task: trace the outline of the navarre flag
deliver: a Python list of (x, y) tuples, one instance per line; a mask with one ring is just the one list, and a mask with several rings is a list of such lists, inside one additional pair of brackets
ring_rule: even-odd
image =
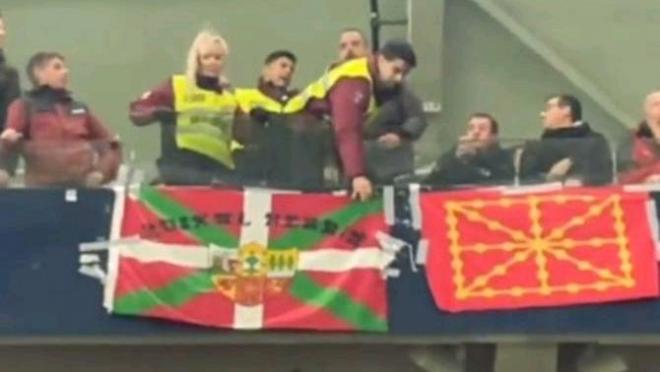
[(441, 309), (453, 312), (472, 310), (507, 309), (533, 307), (545, 307), (637, 299), (658, 296), (658, 280), (653, 238), (649, 227), (647, 210), (648, 194), (625, 192), (618, 188), (585, 189), (565, 189), (546, 193), (531, 193), (514, 195), (495, 192), (465, 192), (431, 193), (422, 195), (423, 232), (430, 245), (427, 267), (428, 280), (436, 303)]
[(379, 247), (375, 235), (386, 228), (382, 212), (382, 201), (378, 200), (363, 203), (353, 202), (347, 197), (324, 194), (279, 194), (266, 190), (227, 191), (202, 188), (159, 188), (143, 187), (135, 198), (127, 198), (124, 208), (122, 235), (127, 238), (111, 246), (104, 304), (114, 314), (154, 317), (208, 326), (238, 329), (288, 329), (385, 331), (387, 327), (386, 283), (381, 272), (393, 257)]

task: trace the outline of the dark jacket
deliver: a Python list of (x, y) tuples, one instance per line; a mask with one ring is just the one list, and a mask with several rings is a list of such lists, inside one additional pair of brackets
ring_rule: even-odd
[(619, 181), (623, 183), (643, 183), (648, 177), (660, 174), (660, 145), (656, 140), (650, 128), (646, 122), (642, 122), (634, 132), (620, 144), (617, 154), (617, 168), (619, 172)]
[[(276, 112), (268, 112), (261, 108), (255, 108), (247, 115), (241, 115), (240, 121), (248, 120), (249, 134), (244, 149), (234, 152), (238, 172), (246, 184), (256, 183), (265, 186), (298, 189), (318, 189), (323, 186), (324, 140), (329, 134), (327, 126), (313, 115), (306, 112), (291, 114), (284, 114)], [(297, 94), (296, 90), (276, 87), (260, 80), (257, 88), (264, 95), (282, 104)]]
[[(6, 121), (6, 117), (9, 105), (13, 101), (20, 96), (19, 76), (17, 70), (6, 64), (5, 56), (2, 49), (0, 49), (0, 132), (4, 129)], [(5, 154), (0, 156), (0, 168), (7, 171), (12, 174), (14, 173), (17, 166), (17, 155), (5, 152)]]
[[(376, 181), (386, 183), (391, 182), (396, 176), (413, 173), (414, 169), (414, 151), (413, 142), (421, 137), (428, 125), (426, 120), (421, 101), (408, 86), (404, 85), (400, 89), (390, 92), (377, 92), (376, 97), (379, 105), (376, 113), (371, 117), (365, 130), (367, 165), (369, 175)], [(400, 147), (392, 149), (385, 148), (377, 142), (378, 137), (388, 133), (394, 133), (399, 135), (403, 141)]]
[(121, 154), (117, 138), (91, 112), (86, 105), (71, 98), (69, 92), (43, 87), (27, 92), (23, 98), (16, 100), (10, 105), (7, 118), (7, 129), (12, 129), (22, 134), (23, 139), (20, 143), (4, 144), (3, 152), (20, 153), (26, 162), (25, 184), (29, 186), (76, 186), (83, 185), (86, 177), (89, 173), (97, 171), (103, 173), (105, 183), (114, 179), (121, 161)]
[(0, 48), (0, 129), (3, 129), (5, 125), (7, 110), (12, 101), (19, 97), (20, 95), (19, 76), (17, 71), (12, 66), (7, 65), (3, 51)]
[(513, 152), (507, 149), (503, 149), (497, 142), (473, 155), (468, 155), (459, 157), (456, 155), (457, 147), (454, 147), (449, 151), (443, 154), (437, 161), (434, 169), (425, 182), (432, 185), (446, 186), (457, 185), (503, 185), (512, 183), (514, 178), (514, 171)]
[(613, 174), (612, 155), (609, 144), (603, 135), (592, 130), (588, 124), (584, 122), (577, 126), (544, 131), (540, 140), (529, 142), (525, 144), (521, 158), (520, 167), (520, 175), (521, 181), (527, 183), (544, 182), (552, 167), (560, 161), (567, 158), (572, 161), (572, 165), (568, 173), (567, 178), (579, 179), (584, 185), (603, 185), (611, 182)]

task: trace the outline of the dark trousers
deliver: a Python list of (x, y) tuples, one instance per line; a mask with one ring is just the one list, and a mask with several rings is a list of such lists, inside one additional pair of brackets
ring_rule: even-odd
[(237, 165), (237, 174), (245, 184), (256, 184), (269, 187), (310, 190), (323, 188), (323, 169), (326, 149), (323, 145), (323, 133), (316, 131), (294, 130), (284, 123), (275, 123), (261, 128), (255, 136), (254, 144), (236, 152), (234, 158)]
[(194, 152), (185, 150), (178, 150), (176, 156), (162, 157), (157, 160), (157, 165), (159, 172), (159, 181), (167, 185), (191, 186), (198, 185), (225, 184), (232, 185), (236, 183), (236, 176), (234, 171), (215, 160)]

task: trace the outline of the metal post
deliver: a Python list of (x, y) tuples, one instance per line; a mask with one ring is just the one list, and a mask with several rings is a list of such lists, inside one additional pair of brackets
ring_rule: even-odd
[(558, 344), (531, 344), (517, 343), (513, 344), (503, 343), (499, 343), (497, 347), (494, 370), (496, 372), (526, 371), (541, 372), (558, 372)]

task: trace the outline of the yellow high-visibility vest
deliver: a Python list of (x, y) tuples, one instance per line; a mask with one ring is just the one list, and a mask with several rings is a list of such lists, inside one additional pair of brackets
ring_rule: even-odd
[[(303, 110), (312, 99), (325, 99), (336, 83), (342, 79), (347, 78), (363, 78), (368, 81), (373, 91), (373, 82), (369, 69), (368, 58), (360, 58), (347, 61), (329, 70), (318, 80), (309, 85), (299, 94), (288, 101), (284, 108), (284, 113), (294, 113)], [(375, 101), (373, 93), (370, 100), (368, 114), (375, 109)]]
[(185, 75), (174, 75), (172, 80), (175, 102), (174, 108), (177, 113), (177, 121), (176, 142), (178, 148), (192, 151), (210, 157), (231, 169), (235, 168), (231, 152), (232, 133), (233, 121), (237, 106), (237, 102), (233, 93), (225, 89), (220, 93), (201, 89), (195, 85), (191, 86)]
[(283, 113), (285, 105), (278, 101), (262, 93), (259, 89), (253, 88), (249, 89), (243, 88), (238, 88), (235, 92), (236, 99), (240, 108), (243, 112), (248, 113), (256, 108), (260, 108), (268, 112), (275, 113)]

